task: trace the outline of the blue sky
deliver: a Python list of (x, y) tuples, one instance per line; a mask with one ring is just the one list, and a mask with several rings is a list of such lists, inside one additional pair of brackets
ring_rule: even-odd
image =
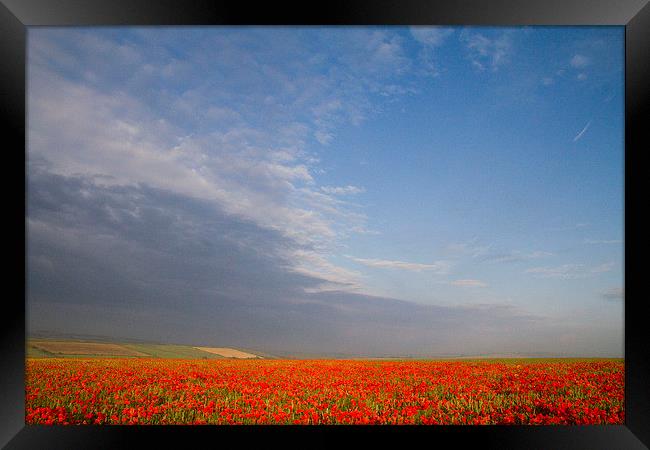
[(524, 28), (446, 27), (159, 27), (151, 28), (30, 28), (28, 38), (28, 301), (31, 329), (110, 334), (118, 327), (128, 337), (309, 352), (432, 354), (509, 352), (622, 356), (623, 340), (624, 29), (620, 27), (528, 27)]

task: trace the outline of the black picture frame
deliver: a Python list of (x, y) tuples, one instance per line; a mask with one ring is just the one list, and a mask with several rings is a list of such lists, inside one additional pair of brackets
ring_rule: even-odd
[[(281, 444), (300, 442), (304, 445), (339, 445), (351, 437), (404, 446), (404, 439), (420, 439), (427, 446), (437, 447), (473, 445), (480, 447), (539, 449), (640, 449), (650, 447), (650, 406), (649, 335), (639, 281), (641, 245), (635, 245), (643, 223), (638, 206), (630, 201), (643, 187), (640, 158), (650, 147), (642, 128), (650, 123), (648, 108), (648, 88), (650, 77), (650, 7), (647, 0), (451, 0), (437, 1), (415, 0), (342, 0), (312, 3), (187, 0), (111, 0), (0, 0), (0, 100), (5, 141), (14, 143), (4, 148), (4, 155), (8, 160), (5, 192), (11, 200), (11, 214), (5, 215), (5, 225), (9, 224), (8, 245), (11, 258), (5, 258), (13, 273), (7, 277), (12, 288), (5, 296), (2, 332), (2, 369), (0, 373), (0, 444), (10, 449), (35, 448), (126, 448), (142, 445), (152, 446), (163, 443), (187, 448), (194, 440), (205, 440), (212, 445), (221, 445), (223, 437), (235, 437), (243, 446), (253, 439), (264, 444), (276, 440)], [(21, 181), (26, 190), (25, 167), (26, 122), (25, 95), (26, 29), (33, 26), (110, 25), (205, 25), (209, 24), (292, 25), (296, 24), (341, 25), (411, 25), (422, 24), (473, 25), (625, 25), (625, 236), (625, 280), (627, 295), (625, 310), (625, 424), (604, 426), (448, 426), (422, 427), (246, 427), (123, 426), (81, 427), (26, 426), (24, 422), (25, 318), (25, 202), (16, 187)]]

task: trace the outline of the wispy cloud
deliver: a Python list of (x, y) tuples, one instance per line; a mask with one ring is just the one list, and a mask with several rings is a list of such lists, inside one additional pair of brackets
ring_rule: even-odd
[(323, 145), (328, 145), (334, 138), (334, 134), (322, 130), (318, 130), (314, 132), (314, 136), (317, 141)]
[(306, 289), (306, 292), (318, 292), (336, 290), (358, 291), (362, 288), (361, 277), (358, 272), (343, 268), (331, 263), (325, 255), (309, 250), (294, 250), (286, 253), (286, 258), (297, 258), (300, 263), (299, 265), (292, 264), (288, 264), (287, 267), (290, 271), (308, 276), (322, 281), (316, 286)]
[(350, 257), (354, 261), (369, 267), (379, 268), (396, 269), (418, 272), (425, 271), (431, 271), (438, 274), (445, 274), (449, 271), (450, 264), (445, 261), (439, 261), (432, 263), (426, 263), (428, 264), (401, 261), (391, 260), (358, 258)]
[(470, 240), (465, 242), (461, 242), (451, 243), (446, 246), (446, 250), (454, 256), (468, 256), (472, 258), (478, 258), (487, 255), (492, 246), (487, 244), (481, 244), (478, 239), (474, 238)]
[(620, 287), (614, 287), (616, 288), (611, 288), (606, 290), (602, 292), (602, 295), (605, 299), (613, 301), (622, 300), (624, 299), (624, 288)]
[(571, 279), (584, 278), (611, 271), (615, 265), (613, 262), (609, 262), (593, 267), (588, 267), (582, 264), (567, 264), (551, 267), (538, 267), (527, 269), (524, 273), (529, 273), (542, 278), (550, 278)]
[(592, 121), (590, 120), (578, 134), (573, 138), (573, 142), (575, 142), (582, 138), (582, 137), (587, 130), (590, 126)]
[(332, 186), (325, 186), (321, 187), (322, 191), (328, 194), (339, 195), (352, 195), (361, 193), (365, 192), (365, 188), (349, 185), (345, 186), (338, 186), (340, 187)]
[(411, 34), (415, 40), (424, 45), (434, 47), (442, 45), (447, 38), (456, 31), (452, 28), (439, 26), (412, 26), (410, 29)]
[[(569, 61), (569, 66), (574, 69), (579, 70), (583, 69), (591, 63), (591, 59), (583, 55), (575, 54)], [(562, 68), (555, 71), (555, 76), (546, 76), (541, 79), (541, 83), (545, 86), (549, 86), (555, 83), (555, 77), (562, 77), (566, 74), (566, 69)], [(585, 81), (588, 77), (587, 72), (581, 71), (574, 77), (579, 81)]]
[(581, 68), (585, 67), (590, 64), (590, 60), (589, 58), (585, 56), (580, 54), (577, 54), (572, 57), (570, 61), (570, 65), (575, 68)]
[(468, 52), (468, 56), (473, 65), (479, 70), (483, 70), (488, 67), (495, 71), (501, 66), (507, 62), (512, 51), (513, 46), (511, 33), (507, 31), (500, 32), (499, 34), (489, 37), (482, 33), (465, 29), (461, 33), (460, 39), (465, 45)]
[(587, 223), (581, 222), (583, 223), (577, 223), (573, 225), (564, 226), (558, 227), (554, 227), (547, 229), (550, 231), (566, 231), (577, 230), (589, 227), (590, 225), (591, 224)]
[(439, 64), (436, 58), (438, 48), (442, 46), (445, 42), (455, 31), (453, 28), (438, 26), (412, 26), (410, 30), (412, 37), (421, 44), (421, 48), (418, 54), (420, 63), (423, 68), (426, 75), (438, 76), (440, 70)]
[(549, 252), (541, 251), (526, 252), (518, 251), (511, 251), (513, 252), (502, 254), (497, 254), (489, 256), (487, 260), (491, 262), (507, 262), (524, 261), (538, 259), (553, 256), (553, 253)]
[(501, 250), (497, 249), (494, 245), (480, 243), (476, 238), (465, 242), (453, 243), (447, 245), (445, 249), (451, 256), (460, 258), (467, 257), (476, 260), (497, 263), (523, 261), (539, 259), (554, 256), (551, 252), (536, 250), (537, 251)]
[(455, 280), (450, 283), (451, 284), (455, 286), (468, 287), (488, 287), (487, 283), (474, 279), (458, 279), (460, 280)]
[(611, 244), (622, 244), (623, 240), (599, 240), (585, 239), (584, 243), (587, 244), (597, 245), (600, 244), (606, 245)]
[[(319, 160), (309, 145), (311, 138), (325, 145), (333, 140), (337, 127), (344, 123), (360, 124), (375, 109), (369, 100), (375, 92), (389, 92), (391, 96), (404, 95), (409, 89), (393, 90), (408, 64), (399, 35), (381, 30), (346, 30), (340, 33), (316, 32), (309, 35), (321, 43), (319, 54), (312, 53), (308, 43), (295, 32), (252, 30), (248, 33), (216, 32), (203, 35), (196, 30), (182, 38), (191, 42), (181, 61), (174, 57), (179, 34), (168, 30), (128, 35), (119, 43), (108, 33), (73, 30), (64, 32), (44, 31), (30, 35), (29, 156), (46, 160), (52, 174), (104, 176), (102, 183), (118, 186), (142, 185), (209, 202), (210, 207), (277, 232), (290, 240), (288, 260), (302, 273), (319, 274), (328, 282), (342, 281), (341, 288), (355, 286), (351, 275), (328, 264), (328, 250), (351, 233), (368, 233), (365, 216), (352, 208), (358, 207), (338, 200), (335, 196), (359, 194), (364, 190), (358, 186), (318, 187), (315, 178), (320, 169)], [(86, 67), (81, 80), (66, 78), (60, 64), (69, 72)], [(337, 71), (326, 71), (328, 58), (336, 62)], [(69, 58), (56, 59), (55, 54), (69, 54)], [(105, 62), (114, 60), (121, 62), (115, 67)], [(249, 46), (255, 39), (265, 45)], [(123, 73), (133, 73), (126, 81)], [(177, 90), (183, 94), (168, 94)]]
[(607, 262), (609, 263), (604, 263), (598, 266), (589, 269), (589, 272), (595, 274), (599, 273), (603, 273), (611, 271), (615, 266), (615, 262)]

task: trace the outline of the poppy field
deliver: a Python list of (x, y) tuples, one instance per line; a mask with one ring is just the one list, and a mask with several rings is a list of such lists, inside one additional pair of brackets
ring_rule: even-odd
[(26, 423), (54, 425), (92, 424), (96, 425), (121, 424), (135, 425), (158, 424), (410, 424), (436, 425), (543, 424), (624, 424), (624, 363), (620, 360), (486, 360), (457, 361), (329, 360), (193, 360), (138, 358), (84, 359), (44, 359), (28, 358), (26, 362)]

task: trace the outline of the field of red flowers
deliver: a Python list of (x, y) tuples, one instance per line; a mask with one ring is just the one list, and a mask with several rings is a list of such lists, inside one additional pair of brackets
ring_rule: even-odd
[(26, 424), (444, 424), (622, 424), (624, 420), (624, 367), (622, 361), (605, 360), (545, 361), (446, 361), (220, 360), (108, 359), (28, 359), (26, 363)]

